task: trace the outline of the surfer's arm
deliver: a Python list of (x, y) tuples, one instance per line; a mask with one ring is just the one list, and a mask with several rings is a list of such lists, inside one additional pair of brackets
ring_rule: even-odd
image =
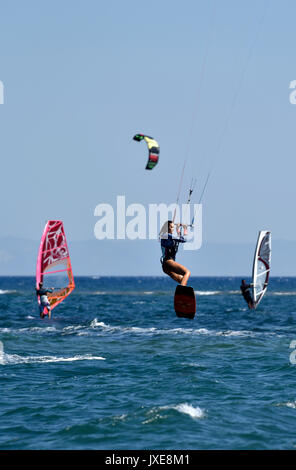
[[(187, 233), (187, 225), (178, 224), (177, 226), (177, 230), (178, 238), (173, 238), (179, 241), (181, 243), (185, 243), (187, 241), (185, 237), (186, 237)], [(183, 228), (183, 234), (182, 236), (181, 232)]]
[(185, 237), (185, 236), (180, 235), (179, 237), (173, 237), (174, 240), (179, 242), (180, 243), (185, 243), (187, 241)]
[(50, 288), (47, 288), (46, 291), (46, 295), (48, 293), (52, 293), (54, 291), (54, 287)]
[(175, 240), (179, 243), (186, 243), (187, 241), (185, 237), (181, 236), (179, 238), (175, 238)]

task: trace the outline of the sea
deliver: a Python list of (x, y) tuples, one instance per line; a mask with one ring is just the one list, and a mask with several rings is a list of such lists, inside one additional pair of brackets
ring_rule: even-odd
[(155, 450), (292, 450), (296, 448), (296, 278), (271, 277), (267, 292), (256, 310), (250, 311), (240, 293), (240, 277), (191, 277), (189, 283), (195, 290), (198, 312), (193, 320), (177, 318), (173, 303), (176, 284), (168, 277), (75, 277), (76, 287), (70, 296), (53, 310), (51, 319), (39, 317), (35, 293), (35, 279), (31, 277), (0, 277), (0, 450)]

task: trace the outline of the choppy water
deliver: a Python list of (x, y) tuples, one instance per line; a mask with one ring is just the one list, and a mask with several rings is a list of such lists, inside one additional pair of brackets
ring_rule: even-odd
[(69, 298), (54, 310), (52, 319), (41, 320), (37, 311), (33, 278), (1, 277), (0, 282), (0, 340), (4, 349), (0, 353), (0, 449), (294, 449), (296, 445), (296, 363), (291, 342), (296, 339), (295, 321), (296, 313), (296, 278), (272, 278), (266, 295), (256, 311), (249, 311), (239, 292), (240, 278), (191, 278), (190, 283), (197, 293), (197, 314), (194, 320), (178, 319), (173, 310), (174, 282), (166, 278), (76, 278), (76, 288)]

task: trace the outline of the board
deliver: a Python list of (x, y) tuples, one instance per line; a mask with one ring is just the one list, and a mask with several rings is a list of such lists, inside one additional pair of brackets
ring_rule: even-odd
[(184, 318), (193, 319), (195, 315), (196, 311), (196, 299), (193, 287), (187, 286), (177, 285), (174, 298), (174, 306), (177, 317)]

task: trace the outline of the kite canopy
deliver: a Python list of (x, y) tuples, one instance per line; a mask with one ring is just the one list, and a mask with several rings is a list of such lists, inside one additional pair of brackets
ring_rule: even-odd
[(158, 142), (151, 137), (147, 136), (143, 134), (136, 134), (133, 138), (133, 140), (140, 142), (143, 140), (145, 140), (147, 144), (148, 148), (148, 161), (146, 166), (146, 170), (150, 170), (154, 168), (158, 162), (159, 156), (159, 147)]
[[(43, 281), (44, 287), (48, 288), (54, 285), (54, 291), (47, 296), (52, 309), (61, 302), (74, 290), (75, 286), (68, 247), (62, 221), (55, 220), (57, 221), (48, 221), (45, 226), (39, 248), (36, 271), (36, 288), (39, 288), (39, 283)], [(41, 302), (39, 298), (37, 302)]]

